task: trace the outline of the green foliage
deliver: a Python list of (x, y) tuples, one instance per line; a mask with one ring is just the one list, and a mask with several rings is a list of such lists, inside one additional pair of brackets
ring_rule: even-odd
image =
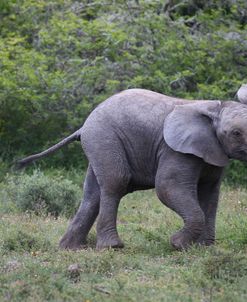
[(235, 186), (242, 185), (246, 186), (247, 180), (247, 169), (246, 164), (236, 160), (232, 161), (231, 161), (230, 165), (227, 168), (225, 174), (225, 181), (227, 184)]
[(31, 235), (27, 233), (20, 230), (17, 231), (13, 233), (8, 233), (8, 234), (4, 239), (3, 243), (2, 248), (5, 253), (8, 253), (13, 251), (21, 253), (26, 252), (41, 250), (45, 251), (49, 249), (50, 245), (50, 242), (43, 238), (41, 239), (37, 236)]
[(61, 175), (53, 176), (47, 176), (35, 169), (32, 175), (21, 174), (16, 176), (7, 176), (1, 197), (3, 198), (2, 203), (15, 205), (19, 210), (33, 212), (36, 214), (50, 214), (56, 217), (61, 214), (65, 215), (68, 217), (72, 216), (77, 208), (80, 194), (80, 189), (70, 181), (66, 179)]
[[(246, 83), (246, 32), (247, 8), (245, 0), (209, 1), (194, 0), (182, 1), (175, 0), (167, 1), (117, 1), (100, 0), (86, 1), (62, 0), (50, 1), (16, 0), (8, 1), (2, 0), (0, 4), (0, 77), (0, 154), (5, 162), (45, 149), (81, 126), (90, 112), (99, 103), (114, 93), (127, 88), (139, 87), (181, 97), (203, 99), (232, 99), (242, 81)], [(85, 167), (85, 157), (81, 157), (81, 148), (75, 144), (63, 149), (45, 161), (46, 167), (57, 166), (66, 166)]]

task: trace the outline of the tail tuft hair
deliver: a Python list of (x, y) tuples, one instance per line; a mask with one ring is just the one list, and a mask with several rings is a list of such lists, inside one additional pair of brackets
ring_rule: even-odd
[(17, 170), (21, 170), (27, 166), (35, 160), (35, 158), (32, 158), (35, 156), (30, 156), (21, 160), (16, 161), (14, 164), (14, 169)]

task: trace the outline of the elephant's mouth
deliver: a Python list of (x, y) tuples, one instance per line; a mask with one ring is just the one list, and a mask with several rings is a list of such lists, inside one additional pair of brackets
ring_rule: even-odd
[(243, 161), (247, 161), (247, 150), (245, 150), (241, 147), (242, 148), (237, 148), (228, 156), (233, 159), (237, 159)]

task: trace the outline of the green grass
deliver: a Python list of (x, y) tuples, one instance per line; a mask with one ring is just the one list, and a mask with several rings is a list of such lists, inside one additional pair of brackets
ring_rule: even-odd
[[(118, 229), (121, 237), (125, 243), (125, 248), (118, 251), (111, 250), (95, 251), (95, 228), (90, 232), (88, 249), (76, 252), (58, 250), (58, 242), (68, 225), (68, 219), (61, 217), (55, 218), (51, 216), (38, 216), (28, 213), (6, 212), (1, 214), (0, 225), (0, 301), (134, 301), (233, 301), (247, 301), (247, 192), (242, 189), (229, 189), (225, 187), (222, 191), (217, 224), (217, 242), (215, 246), (207, 248), (195, 247), (183, 252), (173, 251), (169, 243), (169, 236), (182, 225), (181, 220), (172, 212), (161, 204), (156, 197), (154, 191), (138, 192), (129, 195), (121, 202), (118, 218)], [(77, 264), (77, 268), (74, 272), (68, 268), (73, 264)]]

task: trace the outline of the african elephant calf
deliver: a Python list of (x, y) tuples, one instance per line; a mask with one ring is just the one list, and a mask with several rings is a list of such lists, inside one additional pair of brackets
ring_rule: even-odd
[(57, 144), (43, 152), (28, 157), (18, 162), (22, 166), (51, 153), (74, 140), (80, 140), (89, 162), (87, 173), (84, 185), (84, 196), (81, 204), (66, 233), (60, 241), (60, 247), (68, 249), (78, 249), (85, 245), (88, 233), (97, 216), (97, 249), (123, 247), (123, 243), (119, 237), (116, 226), (118, 206), (121, 198), (128, 193), (138, 190), (155, 188), (157, 195), (161, 202), (181, 216), (185, 226), (171, 237), (171, 244), (177, 249), (185, 248), (194, 243), (209, 245), (215, 241), (215, 220), (222, 173), (230, 158), (247, 161), (247, 105), (232, 101), (190, 101), (167, 96), (147, 90), (137, 89), (130, 89), (114, 95), (102, 103), (91, 113), (82, 127), (77, 131)]

